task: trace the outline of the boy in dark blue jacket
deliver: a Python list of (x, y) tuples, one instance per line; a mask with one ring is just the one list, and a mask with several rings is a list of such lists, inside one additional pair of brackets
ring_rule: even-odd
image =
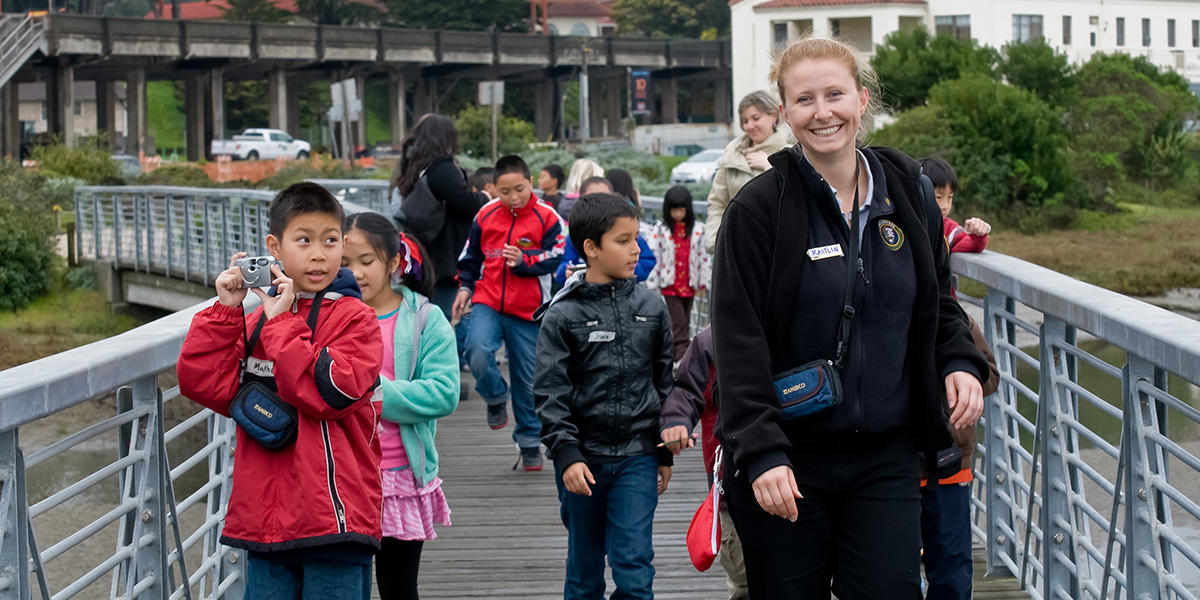
[(563, 523), (568, 531), (568, 553), (564, 600), (602, 599), (605, 591), (604, 567), (607, 554), (616, 590), (612, 597), (653, 599), (652, 523), (658, 495), (665, 491), (670, 478), (671, 452), (659, 446), (658, 422), (663, 401), (672, 388), (672, 335), (667, 308), (658, 294), (636, 284), (634, 273), (639, 257), (637, 210), (621, 197), (611, 194), (592, 194), (579, 199), (570, 215), (573, 244), (587, 263), (535, 317), (541, 319), (534, 380), (534, 401), (542, 426), (542, 438), (554, 463)]

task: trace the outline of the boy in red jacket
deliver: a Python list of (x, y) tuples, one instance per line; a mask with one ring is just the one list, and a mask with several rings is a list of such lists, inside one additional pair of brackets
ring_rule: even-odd
[(962, 226), (949, 217), (958, 183), (955, 171), (945, 160), (931, 156), (920, 161), (924, 175), (929, 177), (934, 186), (936, 202), (941, 210), (943, 218), (944, 234), (949, 252), (981, 252), (986, 248), (991, 227), (987, 222), (979, 218), (968, 218)]
[(266, 386), (295, 411), (296, 430), (290, 441), (272, 451), (246, 428), (238, 426), (233, 485), (221, 538), (223, 544), (248, 550), (246, 596), (254, 598), (303, 598), (370, 599), (371, 561), (380, 544), (382, 492), (379, 473), (380, 447), (376, 434), (377, 413), (370, 403), (378, 384), (382, 355), (380, 332), (373, 310), (363, 303), (352, 273), (340, 267), (343, 250), (343, 214), (340, 204), (320, 185), (300, 182), (279, 193), (270, 209), (267, 247), (280, 264), (272, 267), (272, 289), (249, 288), (263, 301), (246, 319), (241, 305), (248, 291), (240, 268), (232, 264), (214, 280), (219, 301), (195, 315), (176, 366), (183, 395), (228, 417), (240, 388), (255, 383)]
[[(468, 240), (458, 263), (459, 291), (452, 309), (455, 322), (473, 302), (466, 342), (466, 358), (476, 381), (476, 389), (487, 403), (487, 423), (493, 430), (504, 429), (508, 420), (506, 404), (510, 395), (516, 420), (513, 438), (520, 449), (520, 461), (526, 471), (542, 470), (541, 425), (535, 410), (532, 389), (538, 326), (532, 319), (534, 311), (550, 297), (551, 278), (562, 259), (565, 238), (558, 214), (549, 205), (535, 199), (529, 168), (519, 156), (510, 155), (499, 158), (495, 166), (494, 178), (498, 197), (480, 209), (470, 229)], [(495, 356), (502, 342), (506, 347), (511, 388), (500, 373)]]

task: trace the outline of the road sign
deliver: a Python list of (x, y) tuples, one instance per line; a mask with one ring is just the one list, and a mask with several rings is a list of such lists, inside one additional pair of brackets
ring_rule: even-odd
[(501, 106), (504, 102), (504, 82), (499, 80), (493, 81), (483, 81), (479, 83), (478, 90), (478, 103), (481, 107), (495, 104)]
[(634, 70), (630, 72), (631, 78), (631, 102), (630, 115), (648, 116), (652, 114), (652, 98), (650, 90), (650, 72), (647, 70)]

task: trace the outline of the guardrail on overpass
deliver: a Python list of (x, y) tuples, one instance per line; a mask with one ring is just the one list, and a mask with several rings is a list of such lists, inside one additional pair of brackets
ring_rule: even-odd
[[(953, 255), (954, 272), (987, 286), (986, 296), (972, 301), (982, 309), (984, 329), (997, 356), (1002, 378), (1000, 391), (988, 398), (980, 429), (973, 497), (973, 535), (986, 544), (989, 570), (1014, 574), (1033, 598), (1196, 598), (1200, 593), (1200, 493), (1200, 459), (1197, 455), (1200, 392), (1200, 323), (1005, 255)], [(16, 594), (45, 579), (48, 564), (70, 544), (101, 531), (104, 523), (85, 524), (39, 553), (41, 523), (32, 519), (104, 478), (121, 472), (124, 493), (102, 518), (121, 523), (117, 553), (104, 557), (80, 579), (66, 578), (64, 593), (111, 573), (113, 589), (154, 589), (184, 556), (202, 566), (188, 574), (189, 581), (225, 586), (226, 597), (236, 597), (241, 564), (232, 550), (212, 545), (228, 480), (229, 421), (202, 410), (181, 422), (195, 427), (204, 422), (209, 436), (197, 443), (202, 449), (182, 460), (167, 452), (184, 424), (168, 430), (160, 426), (162, 401), (177, 396), (178, 388), (156, 382), (156, 374), (172, 369), (190, 318), (198, 306), (113, 338), (0, 373), (0, 471), (7, 481), (0, 502), (7, 526), (0, 544), (0, 572), (12, 573), (8, 588)], [(122, 428), (139, 434), (123, 438), (116, 460), (30, 505), (25, 489), (26, 465), (76, 446), (100, 433)], [(17, 431), (48, 420), (64, 410), (117, 389), (118, 415), (60, 439), (26, 459), (17, 442)], [(209, 477), (176, 506), (169, 481), (207, 460)], [(177, 515), (206, 498), (204, 524), (185, 537), (167, 530)], [(134, 202), (117, 201), (112, 214), (140, 213)], [(173, 599), (185, 593), (169, 581)], [(85, 199), (95, 188), (80, 188)]]

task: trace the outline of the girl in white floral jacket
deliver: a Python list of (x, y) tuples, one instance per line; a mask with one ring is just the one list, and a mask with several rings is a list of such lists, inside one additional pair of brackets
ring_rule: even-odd
[(696, 222), (691, 195), (684, 186), (674, 186), (666, 192), (663, 202), (663, 218), (650, 228), (646, 241), (657, 257), (657, 264), (646, 281), (648, 288), (661, 290), (667, 305), (672, 323), (674, 360), (678, 361), (685, 352), (690, 340), (689, 332), (690, 316), (694, 298), (701, 290), (707, 290), (711, 277), (711, 256), (706, 250), (704, 242), (704, 224)]

